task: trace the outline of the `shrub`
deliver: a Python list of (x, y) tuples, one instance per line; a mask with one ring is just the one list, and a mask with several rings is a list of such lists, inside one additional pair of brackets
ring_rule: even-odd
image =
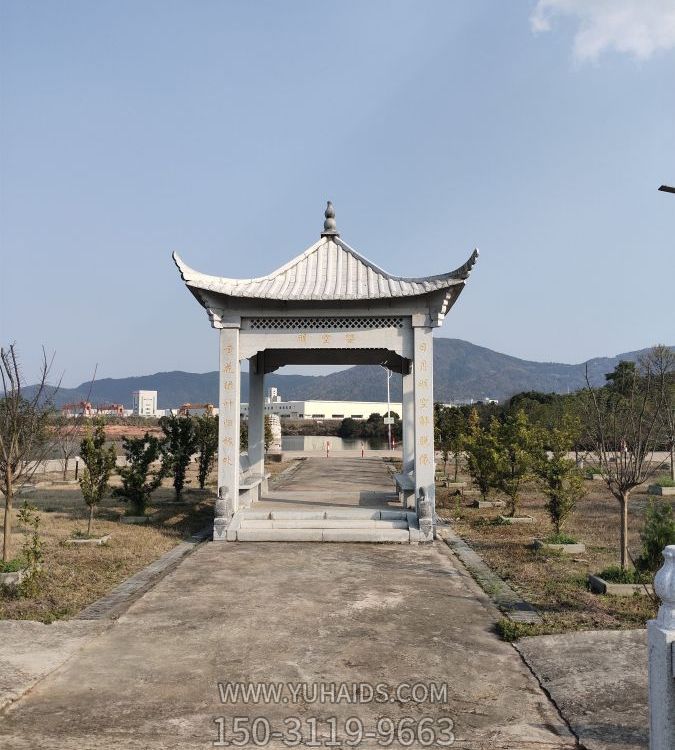
[[(123, 438), (123, 447), (128, 464), (119, 468), (119, 473), (122, 480), (122, 487), (114, 490), (113, 495), (120, 497), (129, 502), (132, 510), (132, 515), (144, 515), (152, 493), (159, 487), (163, 478), (169, 474), (170, 464), (164, 460), (164, 450), (162, 441), (146, 432), (142, 438)], [(159, 466), (151, 467), (157, 462), (161, 462)]]
[(646, 512), (645, 525), (641, 534), (642, 546), (642, 552), (637, 562), (638, 569), (653, 573), (660, 568), (663, 561), (662, 552), (667, 545), (675, 544), (675, 518), (671, 505), (664, 503), (650, 503)]
[(159, 424), (165, 436), (163, 443), (164, 460), (169, 464), (174, 478), (173, 482), (176, 499), (180, 499), (185, 482), (186, 473), (196, 446), (195, 424), (190, 417), (172, 415), (159, 418)]
[(655, 484), (661, 487), (675, 487), (675, 480), (674, 480), (667, 476), (663, 476), (655, 480), (654, 484)]
[(90, 425), (86, 434), (80, 445), (80, 454), (85, 467), (79, 482), (83, 497), (89, 508), (89, 516), (87, 530), (87, 535), (91, 534), (91, 530), (95, 508), (101, 501), (108, 489), (108, 483), (116, 465), (116, 451), (114, 445), (106, 446), (106, 438), (103, 419), (99, 419), (94, 422), (93, 431)]

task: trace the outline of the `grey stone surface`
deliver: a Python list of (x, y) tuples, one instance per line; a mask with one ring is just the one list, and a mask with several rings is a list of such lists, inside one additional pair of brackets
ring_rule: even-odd
[(665, 496), (671, 496), (675, 495), (675, 487), (664, 486), (656, 485), (650, 485), (648, 488), (648, 492), (649, 494)]
[(19, 620), (1, 620), (0, 625), (0, 710), (19, 698), (29, 690), (40, 680), (66, 661), (86, 643), (104, 630), (108, 623), (102, 622), (71, 621), (67, 622), (58, 621), (48, 625), (38, 622)]
[(545, 542), (541, 539), (535, 538), (534, 543), (534, 548), (560, 552), (564, 554), (580, 554), (586, 552), (586, 546), (582, 543), (574, 543), (562, 544)]
[(648, 747), (647, 666), (646, 630), (625, 631), (596, 631), (524, 638), (516, 642), (515, 646), (557, 705), (584, 747), (590, 750), (641, 750)]
[(146, 591), (163, 576), (176, 566), (182, 559), (193, 552), (197, 545), (205, 540), (211, 533), (210, 529), (204, 529), (187, 540), (177, 545), (152, 563), (114, 588), (107, 594), (81, 611), (78, 615), (78, 619), (87, 620), (95, 620), (113, 617), (126, 610), (132, 600)]
[[(494, 610), (453, 556), (441, 547), (354, 545), (269, 544), (265, 546), (203, 544), (107, 629), (0, 717), (0, 746), (5, 750), (46, 746), (58, 750), (110, 747), (116, 750), (187, 750), (211, 747), (215, 737), (214, 717), (263, 716), (281, 730), (286, 717), (336, 716), (340, 722), (355, 714), (370, 728), (382, 715), (393, 719), (449, 716), (455, 720), (456, 748), (521, 750), (573, 748), (575, 744), (558, 714), (512, 646), (499, 640), (493, 633)], [(448, 703), (326, 704), (220, 703), (217, 682), (268, 681), (319, 683), (448, 683)], [(375, 740), (365, 740), (360, 748), (377, 747)]]
[(410, 540), (408, 529), (346, 529), (327, 529), (323, 531), (323, 542), (353, 542), (376, 543), (387, 543), (408, 544)]
[(237, 533), (237, 541), (242, 542), (322, 542), (322, 529), (267, 529), (241, 528)]
[(500, 515), (499, 518), (503, 523), (514, 524), (530, 524), (534, 523), (534, 518), (530, 516), (508, 516)]
[(622, 584), (609, 582), (597, 575), (589, 574), (588, 579), (590, 588), (594, 593), (628, 597), (636, 595), (641, 596), (653, 594), (653, 587), (649, 584)]

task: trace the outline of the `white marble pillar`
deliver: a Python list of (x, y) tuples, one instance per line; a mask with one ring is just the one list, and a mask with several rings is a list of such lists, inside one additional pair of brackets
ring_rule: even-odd
[[(249, 358), (249, 398), (248, 421), (248, 452), (251, 474), (264, 476), (264, 456), (265, 452), (264, 437), (264, 370), (262, 354)], [(258, 498), (259, 500), (260, 487), (258, 487)]]
[(415, 416), (414, 393), (414, 374), (411, 361), (407, 374), (404, 370), (402, 378), (402, 453), (403, 473), (414, 472), (415, 438)]
[(657, 618), (648, 622), (649, 696), (650, 728), (650, 750), (672, 750), (675, 746), (675, 545), (669, 545), (663, 550), (664, 564), (654, 577), (654, 590), (661, 602)]
[(415, 435), (415, 454), (414, 459), (416, 504), (420, 501), (420, 490), (424, 490), (425, 499), (430, 501), (433, 520), (435, 511), (435, 487), (433, 387), (433, 342), (432, 331), (426, 315), (413, 315), (414, 353), (413, 373), (414, 377)]
[(226, 492), (229, 499), (229, 506), (234, 513), (238, 509), (239, 489), (240, 402), (239, 327), (231, 327), (223, 326), (220, 332), (219, 416), (218, 471), (218, 481), (219, 495), (224, 497)]

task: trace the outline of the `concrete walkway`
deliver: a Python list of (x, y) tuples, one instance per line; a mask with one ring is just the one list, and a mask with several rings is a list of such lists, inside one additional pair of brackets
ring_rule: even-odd
[[(458, 748), (570, 748), (575, 746), (562, 720), (514, 649), (491, 633), (494, 612), (445, 547), (286, 544), (234, 545), (208, 543), (201, 547), (107, 630), (10, 708), (0, 719), (0, 746), (7, 749), (37, 747), (48, 739), (49, 748), (208, 748), (216, 737), (214, 717), (226, 717), (228, 729), (234, 716), (266, 717), (273, 731), (284, 731), (288, 717), (319, 718), (319, 734), (326, 733), (328, 717), (337, 716), (340, 737), (344, 738), (344, 721), (352, 715), (361, 718), (367, 730), (374, 730), (379, 718), (452, 718)], [(314, 685), (340, 682), (396, 685), (403, 683), (447, 684), (447, 702), (441, 704), (394, 702), (353, 705), (342, 702), (312, 703)], [(217, 682), (306, 682), (309, 691), (301, 701), (221, 704)], [(377, 747), (375, 740), (364, 740), (360, 747)]]
[(261, 501), (253, 504), (253, 510), (318, 510), (330, 508), (352, 508), (359, 507), (383, 509), (400, 509), (391, 472), (382, 458), (367, 458), (335, 456), (309, 457), (299, 463), (297, 470), (265, 495)]
[[(428, 716), (439, 740), (447, 740), (448, 718), (454, 723), (454, 747), (474, 750), (572, 748), (576, 742), (514, 647), (499, 640), (491, 629), (499, 614), (444, 544), (427, 547), (405, 545), (268, 543), (258, 545), (205, 543), (135, 603), (106, 630), (86, 641), (68, 660), (0, 715), (0, 747), (7, 750), (45, 746), (67, 750), (107, 747), (121, 750), (141, 748), (209, 748), (218, 737), (215, 719), (223, 718), (229, 739), (234, 717), (263, 718), (273, 732), (285, 732), (290, 740), (296, 716), (306, 744), (311, 738), (312, 719), (317, 718), (317, 736), (327, 741), (330, 718), (335, 716), (337, 740), (347, 741), (345, 721), (356, 716), (370, 733), (407, 718), (416, 723)], [(392, 502), (390, 473), (379, 459), (309, 459), (266, 501), (287, 507), (296, 503), (363, 505)], [(276, 700), (272, 695), (255, 703), (227, 699), (218, 684), (290, 683)], [(362, 748), (379, 747), (373, 735), (357, 745)], [(418, 703), (409, 700), (411, 685), (418, 684)], [(271, 738), (267, 747), (284, 747), (279, 736)], [(383, 686), (375, 695), (381, 700), (367, 700), (377, 684)], [(432, 684), (442, 701), (430, 701)], [(265, 723), (257, 725), (264, 741)]]

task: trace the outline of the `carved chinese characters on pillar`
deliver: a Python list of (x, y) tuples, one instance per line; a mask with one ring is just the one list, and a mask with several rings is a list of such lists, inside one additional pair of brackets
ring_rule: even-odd
[(227, 337), (237, 335), (235, 331), (223, 331), (223, 335), (220, 384), (221, 382), (220, 404), (221, 424), (219, 452), (221, 456), (220, 463), (222, 467), (229, 467), (235, 464), (235, 448), (238, 448), (238, 441), (235, 446), (236, 437), (233, 433), (235, 424), (234, 411), (237, 407), (236, 391), (237, 383), (236, 375), (238, 364), (235, 355), (235, 347), (231, 341), (227, 341)]
[(415, 362), (415, 375), (417, 438), (418, 461), (421, 466), (428, 466), (433, 464), (433, 408), (431, 348), (428, 342), (419, 337), (416, 343)]

